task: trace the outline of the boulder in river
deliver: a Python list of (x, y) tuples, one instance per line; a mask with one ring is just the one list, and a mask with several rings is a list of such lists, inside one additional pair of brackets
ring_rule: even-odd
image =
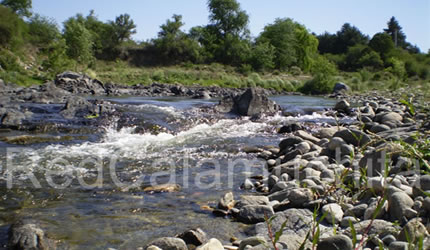
[(55, 242), (47, 237), (44, 232), (35, 222), (29, 221), (18, 221), (10, 227), (9, 232), (9, 238), (8, 247), (11, 249), (15, 249), (19, 250), (24, 249), (42, 250), (56, 249)]
[(339, 83), (336, 83), (333, 89), (333, 93), (346, 92), (350, 91), (350, 87), (346, 84), (342, 82), (337, 82)]
[(273, 101), (269, 99), (267, 94), (263, 89), (253, 88), (248, 88), (242, 95), (238, 96), (230, 96), (226, 97), (220, 101), (220, 103), (216, 106), (216, 110), (220, 112), (229, 112), (243, 116), (253, 116), (266, 113), (274, 113), (280, 109), (278, 105)]

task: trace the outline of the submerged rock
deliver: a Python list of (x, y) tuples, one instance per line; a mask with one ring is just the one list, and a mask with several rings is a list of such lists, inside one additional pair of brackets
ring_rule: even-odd
[(162, 192), (177, 192), (181, 190), (181, 186), (177, 184), (172, 184), (166, 183), (168, 184), (164, 184), (156, 185), (144, 188), (143, 192), (153, 192), (157, 193)]
[(10, 249), (23, 250), (44, 250), (57, 249), (54, 241), (46, 237), (44, 232), (35, 222), (29, 221), (19, 221), (12, 225), (9, 231), (9, 239), (8, 246)]

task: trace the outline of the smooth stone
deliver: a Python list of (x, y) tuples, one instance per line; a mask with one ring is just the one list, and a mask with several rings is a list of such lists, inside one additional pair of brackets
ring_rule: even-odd
[(364, 204), (361, 204), (357, 205), (352, 208), (348, 209), (345, 211), (345, 215), (349, 216), (353, 216), (359, 218), (361, 218), (364, 214), (368, 207), (368, 204), (362, 203)]
[(340, 223), (343, 217), (344, 213), (340, 205), (336, 203), (329, 203), (331, 204), (324, 205), (321, 210), (323, 214), (326, 214), (325, 220), (329, 223), (332, 224), (336, 224)]
[(267, 242), (265, 238), (261, 236), (252, 236), (254, 237), (249, 237), (241, 241), (239, 246), (239, 250), (241, 250), (245, 249), (246, 246), (256, 246), (262, 244), (266, 244)]
[(222, 244), (218, 239), (212, 238), (208, 241), (208, 242), (203, 245), (200, 246), (195, 249), (197, 250), (224, 250), (224, 248)]
[(337, 249), (342, 250), (352, 250), (354, 247), (352, 241), (348, 236), (344, 235), (337, 235), (323, 239), (318, 243), (317, 250), (333, 250)]
[(185, 232), (177, 236), (179, 238), (183, 239), (186, 244), (191, 244), (195, 246), (199, 246), (207, 242), (208, 241), (207, 234), (201, 229), (199, 228), (195, 228), (197, 229), (192, 229)]
[[(334, 135), (338, 130), (338, 128), (336, 127), (330, 127), (328, 128), (324, 128), (320, 129), (320, 130), (317, 134), (319, 138), (323, 139), (324, 138), (329, 139), (333, 137)], [(321, 144), (321, 141), (320, 142)]]
[(283, 140), (279, 143), (279, 147), (281, 151), (289, 147), (291, 147), (304, 141), (303, 140), (303, 139), (297, 136), (291, 136)]
[(404, 226), (402, 230), (399, 234), (397, 238), (398, 240), (403, 241), (408, 241), (408, 238), (411, 242), (415, 242), (421, 237), (428, 237), (428, 233), (426, 227), (420, 222), (419, 218), (416, 218), (411, 220)]
[(401, 241), (395, 241), (393, 242), (388, 246), (388, 250), (407, 250), (411, 249), (409, 247), (409, 243)]
[(147, 245), (150, 246), (155, 246), (160, 248), (164, 250), (188, 250), (188, 248), (183, 240), (179, 238), (169, 237), (161, 237), (163, 238), (159, 238), (152, 241)]
[(355, 146), (361, 146), (365, 145), (371, 141), (370, 137), (362, 131), (354, 129), (346, 129), (338, 131), (334, 135), (334, 137), (339, 137), (343, 139), (347, 144), (351, 144)]
[(424, 193), (425, 191), (430, 190), (430, 175), (425, 175), (418, 177), (413, 186), (413, 193), (414, 197), (421, 196), (426, 197), (426, 195)]
[(246, 179), (245, 178), (245, 182), (241, 185), (242, 189), (246, 190), (250, 190), (254, 188), (254, 184), (250, 181), (252, 180)]
[(265, 215), (269, 218), (274, 215), (274, 211), (273, 208), (267, 205), (248, 205), (241, 208), (239, 214), (237, 218), (240, 221), (244, 223), (250, 224), (254, 224), (256, 223), (265, 221)]
[(329, 141), (328, 148), (333, 151), (334, 151), (338, 148), (340, 149), (341, 146), (347, 143), (341, 138), (339, 137), (333, 137), (332, 139), (331, 137), (330, 143)]
[(316, 137), (303, 130), (300, 130), (295, 132), (295, 135), (300, 137), (307, 141), (309, 141), (316, 144), (317, 143), (321, 140), (317, 138)]
[(227, 192), (229, 193), (224, 194), (221, 198), (218, 204), (218, 208), (222, 210), (228, 210), (234, 207), (235, 203), (234, 196), (232, 192)]
[(410, 196), (403, 192), (396, 192), (394, 193), (388, 197), (389, 207), (389, 212), (392, 220), (396, 220), (401, 221), (404, 216), (409, 217), (405, 215), (408, 211), (408, 209), (411, 209), (414, 203), (413, 199)]
[(239, 208), (250, 205), (268, 205), (269, 203), (269, 198), (266, 196), (248, 195), (243, 195), (237, 203), (235, 208)]
[(346, 228), (350, 226), (350, 221), (353, 225), (354, 224), (358, 222), (359, 222), (359, 220), (352, 216), (345, 216), (347, 217), (343, 217), (340, 223), (341, 227), (342, 227)]

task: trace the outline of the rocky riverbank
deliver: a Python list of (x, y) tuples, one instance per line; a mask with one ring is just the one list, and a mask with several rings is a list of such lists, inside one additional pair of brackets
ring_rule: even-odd
[[(397, 98), (387, 98), (377, 95), (349, 96), (337, 95), (340, 100), (329, 114), (335, 116), (357, 118), (355, 123), (332, 126), (315, 126), (310, 128), (305, 124), (278, 124), (279, 131), (283, 136), (278, 145), (243, 150), (265, 159), (268, 175), (251, 176), (243, 182), (242, 188), (249, 190), (249, 194), (237, 197), (234, 192), (225, 193), (213, 211), (214, 215), (251, 225), (247, 238), (233, 238), (228, 246), (199, 229), (191, 229), (175, 236), (155, 239), (147, 245), (147, 249), (299, 249), (383, 249), (406, 249), (412, 246), (425, 249), (430, 245), (429, 235), (430, 199), (427, 194), (430, 190), (430, 179), (428, 161), (430, 146), (428, 139), (428, 111), (420, 107), (419, 103), (400, 102)], [(124, 114), (114, 102), (99, 100), (97, 96), (116, 95), (159, 96), (183, 96), (197, 98), (223, 97), (219, 105), (210, 112), (230, 112), (255, 118), (262, 113), (276, 113), (280, 107), (268, 99), (266, 95), (277, 93), (261, 90), (250, 89), (242, 94), (243, 90), (208, 87), (185, 87), (177, 85), (123, 86), (104, 84), (87, 76), (67, 72), (58, 76), (55, 81), (40, 86), (21, 88), (0, 82), (0, 125), (3, 132), (18, 131), (36, 133), (62, 132), (72, 135), (51, 137), (23, 134), (8, 136), (2, 140), (9, 143), (24, 144), (35, 142), (52, 142), (74, 139), (73, 134), (78, 130), (90, 134), (102, 125), (110, 122), (113, 116), (120, 117)], [(38, 221), (20, 220), (9, 229), (9, 246), (14, 249), (55, 249), (55, 241), (46, 235)], [(52, 104), (47, 106), (36, 104)]]
[(219, 240), (211, 239), (198, 229), (189, 231), (174, 238), (159, 238), (149, 244), (147, 249), (192, 249), (197, 246), (201, 249), (381, 249), (430, 249), (430, 189), (429, 160), (430, 146), (428, 142), (428, 110), (418, 108), (419, 102), (411, 103), (378, 96), (364, 95), (347, 98), (357, 104), (353, 108), (345, 98), (338, 102), (334, 109), (336, 116), (352, 116), (357, 118), (356, 123), (320, 128), (316, 131), (304, 131), (302, 124), (284, 124), (281, 132), (288, 132), (276, 147), (256, 149), (258, 156), (267, 160), (267, 168), (270, 174), (266, 176), (255, 176), (245, 180), (242, 188), (253, 190), (249, 195), (237, 197), (231, 192), (225, 194), (214, 209), (214, 214), (244, 223), (253, 225), (248, 238), (240, 239), (232, 239), (231, 245), (223, 247)]

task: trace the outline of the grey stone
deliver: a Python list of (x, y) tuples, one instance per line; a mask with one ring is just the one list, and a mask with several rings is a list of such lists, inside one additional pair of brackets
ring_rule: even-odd
[(423, 193), (426, 191), (430, 190), (430, 175), (421, 175), (423, 176), (419, 176), (413, 186), (413, 194), (415, 197), (420, 196), (427, 196)]
[(197, 250), (224, 250), (224, 248), (221, 242), (218, 240), (214, 238), (211, 238), (208, 242), (203, 245), (200, 246), (195, 249)]
[(409, 244), (409, 243), (401, 241), (395, 241), (391, 243), (388, 248), (390, 250), (408, 250), (410, 249)]
[(339, 112), (345, 113), (349, 113), (351, 108), (350, 109), (350, 105), (346, 100), (342, 100), (338, 102), (337, 102), (334, 108), (334, 110), (338, 111)]
[(412, 207), (414, 203), (413, 199), (403, 192), (395, 192), (388, 197), (389, 205), (389, 212), (392, 220), (396, 220), (401, 221), (404, 216), (406, 216), (407, 210), (412, 208)]
[(303, 142), (303, 139), (297, 136), (291, 136), (283, 140), (279, 143), (279, 147), (281, 151), (282, 151), (287, 148), (295, 145), (299, 143)]
[(403, 241), (408, 241), (415, 242), (421, 237), (425, 238), (429, 235), (425, 226), (420, 222), (419, 218), (416, 218), (411, 220), (404, 226), (402, 230), (399, 234), (397, 238), (398, 240)]
[(245, 180), (241, 187), (246, 190), (250, 190), (254, 188), (254, 184), (250, 181), (252, 180), (246, 179)]
[(221, 198), (218, 204), (218, 208), (222, 210), (228, 210), (234, 207), (235, 203), (234, 197), (232, 192), (227, 192), (229, 193), (224, 194)]
[[(376, 220), (368, 219), (370, 220), (365, 220), (354, 224), (354, 228), (357, 234), (361, 234), (365, 232), (366, 229), (368, 234), (369, 235), (382, 235), (393, 234), (397, 234), (399, 227), (390, 222), (384, 220), (378, 219), (374, 219)], [(351, 237), (351, 229), (346, 227), (345, 232), (346, 235)]]
[(269, 200), (267, 196), (248, 195), (243, 195), (237, 203), (235, 207), (240, 208), (244, 206), (253, 205), (267, 205), (269, 204)]
[(241, 208), (238, 216), (237, 219), (242, 222), (250, 224), (254, 224), (256, 223), (265, 221), (265, 216), (269, 217), (269, 218), (274, 215), (274, 211), (272, 207), (265, 205), (248, 205)]
[(347, 217), (343, 217), (340, 223), (341, 227), (342, 227), (346, 228), (350, 226), (350, 221), (353, 225), (354, 224), (358, 222), (359, 222), (359, 220), (352, 216), (345, 216)]
[(331, 203), (323, 206), (321, 211), (322, 211), (323, 214), (326, 214), (325, 220), (329, 223), (333, 224), (333, 222), (336, 224), (340, 223), (342, 219), (344, 214), (342, 209), (341, 206), (336, 203)]
[(307, 132), (303, 130), (297, 130), (299, 131), (295, 132), (295, 135), (300, 137), (304, 139), (305, 140), (309, 141), (316, 144), (317, 143), (321, 140), (317, 138)]
[(350, 250), (354, 249), (354, 247), (351, 239), (345, 235), (337, 235), (323, 239), (318, 243), (317, 250)]
[(387, 131), (391, 129), (390, 127), (384, 124), (375, 124), (370, 128), (370, 132), (375, 133), (377, 133)]
[(380, 119), (380, 122), (384, 124), (389, 123), (393, 123), (398, 124), (402, 122), (403, 118), (401, 115), (395, 112), (388, 112), (390, 113), (383, 114)]
[(310, 143), (304, 142), (302, 142), (296, 145), (296, 150), (298, 150), (302, 155), (308, 153), (311, 148), (309, 144)]
[(290, 189), (277, 192), (272, 194), (268, 196), (269, 200), (277, 200), (281, 202), (285, 201), (286, 200), (290, 202), (291, 207), (302, 207), (304, 204), (313, 200), (313, 194), (311, 190), (307, 188), (293, 188), (295, 189)]
[(265, 238), (261, 236), (252, 236), (254, 237), (249, 237), (241, 241), (239, 246), (239, 250), (241, 250), (245, 249), (246, 246), (256, 246), (262, 244), (266, 244), (267, 242)]
[(334, 137), (339, 137), (343, 139), (346, 143), (351, 144), (355, 146), (361, 146), (365, 145), (371, 141), (370, 137), (362, 131), (354, 129), (346, 129), (338, 131), (334, 135)]
[(198, 228), (194, 229), (188, 230), (181, 234), (176, 237), (183, 239), (186, 244), (191, 244), (195, 246), (199, 246), (207, 242), (208, 240), (207, 235), (202, 229)]
[(182, 239), (173, 237), (163, 237), (154, 240), (149, 243), (148, 246), (155, 246), (160, 248), (164, 250), (188, 250), (188, 249), (185, 242)]
[(268, 186), (270, 190), (272, 189), (275, 184), (279, 181), (279, 177), (278, 177), (274, 175), (270, 175), (268, 178)]
[(333, 151), (334, 151), (338, 148), (340, 149), (341, 146), (347, 143), (341, 138), (339, 137), (333, 137), (332, 139), (331, 137), (330, 143), (329, 141), (328, 148)]
[(334, 85), (333, 89), (333, 93), (337, 93), (345, 91), (347, 92), (351, 90), (351, 88), (346, 84), (342, 82), (338, 82)]
[(363, 203), (364, 204), (359, 204), (355, 206), (352, 208), (348, 209), (345, 211), (345, 215), (349, 216), (353, 216), (359, 218), (361, 218), (364, 214), (368, 206), (367, 204)]
[(336, 127), (330, 127), (328, 128), (321, 128), (317, 134), (319, 138), (324, 138), (329, 139), (333, 137), (334, 135), (338, 130), (338, 128)]

